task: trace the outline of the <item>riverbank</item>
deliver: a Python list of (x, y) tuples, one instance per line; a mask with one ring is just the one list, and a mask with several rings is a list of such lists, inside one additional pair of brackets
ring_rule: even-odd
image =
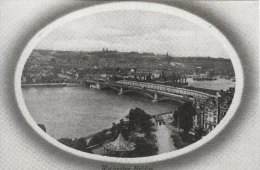
[(31, 83), (29, 84), (21, 84), (22, 89), (23, 88), (30, 87), (76, 87), (81, 85), (77, 83)]

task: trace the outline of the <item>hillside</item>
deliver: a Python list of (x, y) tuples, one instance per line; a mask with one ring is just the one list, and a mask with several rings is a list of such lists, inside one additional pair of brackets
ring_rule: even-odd
[(39, 50), (34, 50), (31, 54), (27, 62), (25, 67), (25, 71), (39, 71), (47, 67), (54, 67), (54, 69), (76, 69), (80, 70), (87, 69), (93, 69), (93, 67), (100, 68), (140, 68), (148, 70), (153, 70), (157, 69), (162, 70), (174, 70), (188, 74), (193, 73), (196, 67), (201, 67), (205, 70), (215, 70), (218, 74), (223, 75), (233, 75), (234, 73), (233, 67), (230, 59), (217, 58), (205, 57), (174, 57), (167, 55), (156, 55), (152, 53), (123, 52), (113, 51), (100, 51), (92, 52), (70, 51), (61, 51)]

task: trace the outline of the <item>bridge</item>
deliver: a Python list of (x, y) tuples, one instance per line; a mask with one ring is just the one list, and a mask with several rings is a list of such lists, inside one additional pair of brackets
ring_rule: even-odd
[(88, 85), (92, 88), (103, 89), (110, 89), (114, 90), (118, 92), (118, 94), (137, 93), (137, 94), (145, 96), (149, 98), (154, 102), (157, 102), (165, 100), (171, 100), (176, 101), (181, 103), (186, 102), (188, 101), (193, 102), (196, 100), (201, 100), (205, 101), (210, 98), (216, 98), (217, 96), (216, 91), (212, 90), (212, 92), (211, 93), (205, 92), (200, 91), (186, 88), (176, 87), (159, 84), (143, 82), (125, 80), (113, 81), (109, 81), (98, 79), (94, 80), (84, 80), (83, 84), (86, 86)]

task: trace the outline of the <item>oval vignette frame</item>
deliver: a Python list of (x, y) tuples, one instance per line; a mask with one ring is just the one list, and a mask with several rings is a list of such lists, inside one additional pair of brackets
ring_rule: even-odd
[[(68, 14), (60, 18), (49, 24), (38, 32), (28, 43), (24, 49), (19, 59), (15, 72), (15, 82), (14, 80), (15, 95), (19, 108), (28, 123), (40, 136), (53, 145), (60, 149), (79, 157), (94, 160), (106, 162), (135, 164), (142, 163), (148, 163), (161, 161), (183, 155), (196, 149), (207, 143), (220, 133), (230, 121), (235, 114), (241, 100), (243, 90), (244, 80), (242, 67), (238, 55), (233, 47), (228, 40), (216, 27), (205, 20), (191, 13), (181, 9), (171, 6), (164, 5), (156, 3), (142, 2), (117, 2), (105, 4), (85, 8)], [(153, 156), (138, 158), (118, 158), (98, 155), (82, 152), (59, 143), (58, 141), (41, 130), (31, 116), (27, 108), (22, 94), (21, 83), (22, 72), (25, 64), (34, 47), (52, 31), (60, 26), (79, 18), (102, 12), (116, 11), (118, 10), (141, 10), (161, 13), (180, 17), (200, 26), (204, 29), (212, 34), (223, 45), (225, 50), (230, 57), (235, 73), (236, 81), (234, 98), (226, 115), (218, 125), (208, 134), (203, 138), (196, 142), (190, 145), (178, 150)]]

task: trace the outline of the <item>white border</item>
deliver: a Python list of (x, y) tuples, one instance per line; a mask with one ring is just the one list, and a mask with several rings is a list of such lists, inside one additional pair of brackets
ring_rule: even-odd
[[(203, 19), (195, 15), (178, 8), (170, 6), (155, 3), (137, 2), (117, 2), (115, 3), (111, 3), (90, 7), (73, 12), (60, 18), (48, 25), (37, 33), (29, 42), (23, 51), (21, 56), (19, 59), (15, 72), (15, 78), (14, 82), (15, 94), (18, 105), (24, 117), (30, 126), (43, 138), (53, 145), (65, 151), (82, 158), (107, 162), (135, 164), (156, 162), (180, 156), (196, 149), (213, 139), (225, 127), (235, 114), (241, 100), (243, 90), (244, 82), (243, 72), (240, 60), (236, 52), (233, 47), (224, 35), (214, 26)], [(231, 59), (235, 71), (236, 81), (236, 87), (233, 101), (226, 115), (216, 128), (203, 138), (197, 142), (186, 147), (175, 151), (154, 156), (139, 158), (119, 158), (96, 155), (82, 152), (64, 145), (60, 143), (55, 139), (45, 133), (40, 129), (31, 116), (25, 104), (22, 93), (21, 84), (22, 71), (27, 60), (32, 51), (38, 43), (52, 31), (60, 26), (82, 17), (103, 12), (116, 11), (119, 10), (141, 10), (155, 12), (159, 12), (165, 14), (177, 16), (199, 25), (204, 29), (209, 32), (224, 45), (224, 47)]]

